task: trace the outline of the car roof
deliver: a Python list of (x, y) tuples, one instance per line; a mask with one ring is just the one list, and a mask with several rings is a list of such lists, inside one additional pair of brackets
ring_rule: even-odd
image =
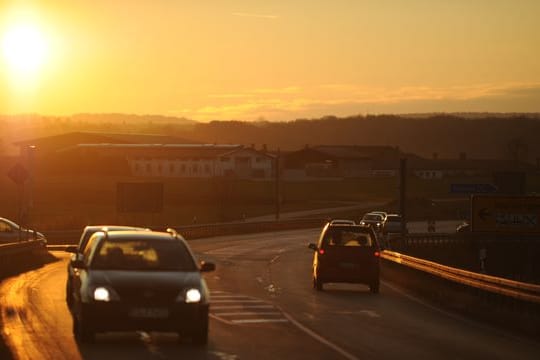
[(98, 231), (102, 230), (111, 231), (134, 230), (150, 230), (147, 228), (140, 227), (121, 225), (90, 225), (85, 227), (84, 231)]
[(109, 240), (133, 240), (142, 239), (140, 240), (178, 241), (179, 239), (183, 239), (179, 234), (175, 233), (166, 232), (150, 231), (137, 231), (129, 230), (121, 231), (116, 231), (108, 232), (106, 238)]
[(330, 224), (348, 224), (353, 225), (355, 224), (354, 220), (344, 219), (335, 219), (330, 221)]

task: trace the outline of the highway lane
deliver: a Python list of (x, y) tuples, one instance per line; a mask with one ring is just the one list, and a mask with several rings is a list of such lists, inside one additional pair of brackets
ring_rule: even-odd
[(297, 230), (285, 232), (222, 237), (192, 241), (191, 246), (201, 259), (215, 260), (219, 270), (206, 276), (212, 293), (210, 342), (207, 349), (198, 349), (188, 343), (177, 345), (176, 336), (156, 334), (107, 334), (99, 337), (96, 345), (78, 346), (71, 335), (71, 320), (64, 303), (65, 267), (66, 255), (54, 253), (62, 259), (43, 268), (6, 281), (0, 287), (0, 293), (5, 331), (9, 337), (11, 346), (20, 359), (163, 359), (186, 357), (196, 359), (392, 359), (398, 357), (413, 357), (445, 359), (473, 359), (482, 358), (505, 359), (534, 359), (540, 352), (539, 344), (440, 310), (413, 298), (398, 288), (398, 284), (383, 283), (379, 295), (372, 295), (364, 285), (328, 285), (322, 294), (311, 289), (310, 273), (312, 253), (305, 245), (316, 240), (319, 230)]

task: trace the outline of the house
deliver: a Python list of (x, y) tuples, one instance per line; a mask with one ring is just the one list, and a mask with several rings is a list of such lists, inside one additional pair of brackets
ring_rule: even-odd
[(23, 159), (28, 159), (31, 151), (38, 171), (54, 174), (74, 174), (115, 175), (141, 177), (164, 177), (199, 178), (222, 177), (249, 179), (268, 179), (274, 176), (274, 156), (263, 150), (257, 150), (253, 147), (249, 148), (242, 145), (202, 144), (166, 135), (138, 134), (111, 134), (87, 132), (73, 132), (64, 134), (17, 142)]
[[(320, 145), (312, 147), (307, 146), (303, 149), (285, 154), (283, 155), (283, 178), (291, 180), (311, 179), (320, 178), (344, 178), (361, 177), (384, 176), (395, 176), (396, 170), (399, 166), (399, 160), (402, 155), (398, 148), (387, 146), (333, 145)], [(380, 164), (386, 164), (384, 168)]]

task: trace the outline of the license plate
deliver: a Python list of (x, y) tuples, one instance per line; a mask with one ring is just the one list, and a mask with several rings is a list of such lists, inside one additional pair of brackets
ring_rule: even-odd
[(357, 265), (353, 263), (340, 263), (340, 267), (349, 269), (351, 268), (355, 268)]
[(169, 315), (169, 310), (166, 308), (132, 308), (129, 312), (129, 316), (135, 318), (158, 319), (163, 319), (168, 317)]

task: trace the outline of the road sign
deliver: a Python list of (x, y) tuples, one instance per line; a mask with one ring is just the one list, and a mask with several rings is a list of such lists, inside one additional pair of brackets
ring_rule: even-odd
[(540, 234), (540, 197), (528, 196), (507, 196), (480, 195), (472, 197), (472, 231), (505, 233), (520, 234)]
[(23, 185), (28, 179), (30, 175), (28, 171), (19, 163), (18, 163), (12, 167), (7, 173), (8, 177), (17, 184), (19, 185)]
[(450, 193), (473, 194), (493, 193), (498, 190), (496, 186), (487, 183), (485, 184), (451, 184), (450, 189)]

